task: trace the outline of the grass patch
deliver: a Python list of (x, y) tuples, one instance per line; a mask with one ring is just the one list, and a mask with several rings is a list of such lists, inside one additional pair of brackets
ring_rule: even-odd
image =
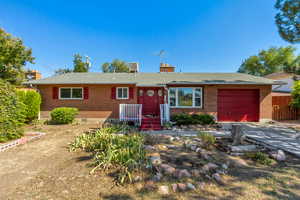
[(212, 134), (205, 132), (199, 132), (197, 136), (201, 139), (203, 143), (203, 147), (206, 149), (212, 149), (212, 148), (216, 141), (216, 139)]
[(258, 163), (264, 165), (270, 165), (274, 163), (274, 160), (270, 159), (272, 158), (269, 158), (268, 154), (261, 152), (256, 152), (254, 153), (246, 153), (245, 156)]

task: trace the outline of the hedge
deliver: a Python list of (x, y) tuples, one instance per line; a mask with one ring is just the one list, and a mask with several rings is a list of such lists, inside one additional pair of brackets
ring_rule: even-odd
[(31, 122), (35, 119), (37, 119), (40, 111), (41, 99), (41, 97), (39, 93), (33, 90), (24, 91), (22, 90), (17, 92), (19, 98), (25, 106), (25, 111), (26, 123)]
[(214, 124), (215, 122), (214, 118), (212, 115), (206, 114), (192, 114), (192, 115), (184, 113), (179, 113), (181, 114), (176, 114), (171, 116), (171, 121), (175, 122), (177, 126), (178, 125), (184, 125), (199, 124), (206, 125), (210, 124)]
[(75, 118), (75, 117), (78, 113), (78, 109), (77, 108), (65, 107), (59, 107), (61, 108), (56, 108), (52, 110), (50, 116), (51, 114), (51, 122), (55, 124), (68, 124), (73, 122)]
[(25, 105), (20, 100), (18, 96), (15, 88), (11, 85), (10, 84), (0, 80), (0, 142), (5, 142), (9, 140), (14, 139), (20, 138), (23, 134), (23, 130), (22, 127), (24, 123), (25, 119)]

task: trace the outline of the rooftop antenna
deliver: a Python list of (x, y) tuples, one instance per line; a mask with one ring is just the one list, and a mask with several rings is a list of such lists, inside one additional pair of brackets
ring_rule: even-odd
[(88, 68), (92, 67), (91, 66), (91, 61), (89, 60), (91, 60), (89, 56), (85, 55), (86, 61)]
[(165, 50), (161, 49), (163, 50), (159, 50), (161, 51), (156, 55), (159, 56), (160, 60), (160, 63), (163, 63), (163, 59), (165, 55), (166, 51), (165, 53)]

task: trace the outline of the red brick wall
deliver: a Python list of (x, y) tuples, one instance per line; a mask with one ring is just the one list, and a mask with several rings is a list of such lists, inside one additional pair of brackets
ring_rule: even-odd
[[(43, 85), (37, 86), (42, 96), (42, 106), (41, 110), (43, 111), (50, 111), (56, 107), (60, 107), (65, 106), (78, 108), (81, 112), (80, 117), (112, 118), (118, 118), (119, 114), (119, 103), (126, 103), (130, 104), (137, 103), (137, 90), (138, 89), (134, 88), (134, 98), (129, 100), (116, 100), (111, 99), (111, 88), (121, 86), (121, 85), (73, 85), (63, 86), (64, 87), (89, 87), (89, 99), (85, 100), (61, 100), (52, 98), (52, 87), (63, 87), (60, 85)], [(217, 93), (218, 89), (260, 89), (260, 119), (272, 119), (272, 105), (271, 86), (267, 86), (263, 85), (259, 86), (243, 85), (207, 85), (203, 87), (203, 108), (172, 108), (171, 113), (183, 112), (190, 113), (207, 113), (217, 115)], [(130, 85), (122, 85), (126, 87), (134, 87), (136, 86)], [(42, 113), (42, 117), (48, 114), (50, 112), (43, 112), (47, 114)], [(201, 85), (188, 86), (191, 87), (200, 87)]]
[[(217, 116), (217, 93), (218, 89), (259, 89), (260, 91), (260, 119), (272, 119), (272, 105), (271, 86), (267, 85), (256, 86), (246, 85), (212, 85), (206, 86), (208, 85), (204, 86), (203, 87), (203, 108), (171, 108), (171, 114), (182, 112), (191, 113), (206, 113), (211, 114)], [(197, 87), (196, 85), (194, 86), (189, 86), (192, 87)], [(198, 87), (200, 87), (199, 84)]]
[[(37, 87), (42, 97), (42, 102), (41, 109), (42, 113), (42, 117), (46, 117), (49, 113), (44, 111), (50, 111), (57, 107), (75, 107), (82, 111), (79, 116), (82, 117), (111, 118), (118, 118), (119, 114), (119, 104), (133, 104), (137, 102), (136, 95), (136, 90), (135, 86), (131, 85), (50, 85), (41, 85)], [(52, 87), (89, 87), (89, 98), (81, 100), (68, 100), (52, 99)], [(111, 87), (134, 87), (134, 99), (125, 100), (111, 99)]]

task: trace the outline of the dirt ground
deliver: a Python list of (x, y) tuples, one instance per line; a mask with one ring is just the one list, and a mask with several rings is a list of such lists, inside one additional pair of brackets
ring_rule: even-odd
[(226, 184), (221, 186), (213, 182), (208, 182), (203, 190), (198, 190), (193, 192), (179, 193), (172, 193), (167, 196), (162, 196), (155, 192), (146, 192), (142, 190), (143, 183), (137, 183), (132, 185), (122, 186), (115, 186), (112, 178), (104, 173), (98, 172), (92, 175), (88, 174), (92, 168), (88, 166), (91, 156), (85, 152), (69, 152), (68, 148), (68, 144), (74, 140), (75, 136), (80, 134), (90, 129), (98, 127), (96, 124), (83, 124), (81, 125), (41, 125), (37, 127), (28, 127), (27, 130), (32, 130), (46, 132), (46, 135), (39, 139), (1, 153), (0, 154), (0, 199), (23, 200), (39, 199), (38, 200), (82, 199), (86, 200), (91, 199), (125, 200), (142, 199), (178, 199), (243, 199), (256, 200), (273, 199), (300, 199), (300, 162), (296, 158), (295, 160), (269, 167), (251, 165), (247, 167), (230, 168), (229, 174), (224, 177)]

